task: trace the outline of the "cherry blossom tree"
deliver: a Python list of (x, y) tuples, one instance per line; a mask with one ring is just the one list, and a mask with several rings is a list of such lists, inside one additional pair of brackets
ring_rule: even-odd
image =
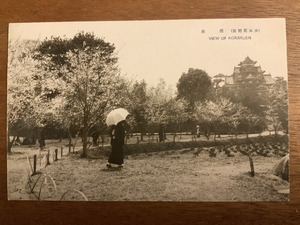
[(232, 105), (231, 112), (232, 112), (227, 119), (228, 124), (229, 124), (233, 131), (236, 137), (237, 137), (239, 127), (243, 126), (246, 132), (247, 138), (252, 128), (253, 128), (261, 122), (261, 118), (255, 114), (252, 113), (248, 108), (244, 106), (240, 103), (235, 103), (237, 104)]
[(160, 126), (164, 126), (166, 129), (168, 126), (172, 126), (174, 131), (173, 140), (174, 142), (177, 132), (181, 132), (182, 125), (187, 121), (188, 113), (186, 112), (187, 104), (185, 100), (181, 99), (175, 100), (174, 95), (172, 88), (167, 86), (166, 82), (161, 78), (158, 85), (149, 89), (147, 94), (148, 98), (147, 105), (147, 111), (146, 115), (148, 131), (149, 135), (158, 131)]
[(209, 138), (210, 128), (212, 126), (214, 130), (214, 139), (216, 139), (216, 135), (221, 133), (219, 131), (220, 125), (228, 122), (228, 118), (232, 115), (234, 107), (234, 103), (233, 103), (229, 100), (224, 98), (220, 98), (214, 102), (212, 101), (207, 101), (203, 103), (197, 103), (195, 113), (195, 118), (200, 122), (204, 123), (206, 127), (206, 132), (207, 138)]
[(147, 90), (147, 83), (143, 80), (139, 82), (138, 81), (134, 82), (130, 89), (129, 97), (130, 101), (128, 104), (128, 110), (129, 108), (131, 114), (130, 119), (130, 124), (135, 127), (137, 127), (139, 132), (141, 132), (141, 139), (143, 142), (143, 136), (146, 131), (147, 123), (146, 113), (148, 113), (149, 108), (148, 103), (149, 95), (148, 97)]
[[(9, 154), (11, 152), (11, 148), (16, 136), (23, 128), (31, 129), (39, 125), (42, 121), (40, 115), (44, 113), (41, 109), (42, 102), (35, 91), (36, 83), (33, 77), (40, 72), (36, 67), (36, 63), (33, 59), (34, 49), (37, 44), (37, 41), (14, 41), (10, 40), (8, 47), (8, 64), (7, 87), (7, 133), (8, 143), (7, 150)], [(13, 136), (12, 140), (9, 139)]]
[(119, 105), (123, 97), (118, 91), (121, 90), (118, 86), (121, 82), (121, 78), (119, 77), (117, 68), (114, 61), (110, 63), (105, 62), (105, 61), (101, 55), (101, 51), (92, 54), (87, 52), (86, 50), (79, 50), (79, 53), (68, 53), (67, 58), (72, 68), (72, 71), (64, 71), (64, 78), (66, 81), (61, 91), (63, 96), (67, 99), (71, 100), (72, 102), (70, 106), (72, 112), (79, 108), (80, 113), (75, 117), (79, 118), (82, 127), (83, 149), (82, 157), (87, 157), (87, 146), (89, 130), (98, 123), (103, 123), (105, 119), (105, 115), (117, 105)]
[(269, 99), (269, 104), (267, 105), (266, 114), (266, 121), (269, 128), (270, 126), (270, 130), (274, 130), (276, 136), (278, 130), (281, 128), (288, 132), (288, 100), (287, 83), (284, 79), (278, 78), (273, 85), (269, 87), (267, 91)]
[(156, 126), (160, 124), (166, 124), (168, 121), (167, 108), (166, 108), (168, 103), (174, 98), (172, 89), (169, 87), (167, 87), (166, 82), (162, 79), (161, 78), (157, 86), (155, 87), (150, 88), (147, 92), (148, 99), (147, 104), (147, 120), (149, 127), (154, 126)]
[[(114, 52), (114, 45), (97, 38), (93, 35), (89, 34), (79, 33), (72, 39), (67, 41), (58, 39), (54, 41), (55, 47), (58, 43), (60, 51), (66, 42), (68, 47), (73, 42), (71, 49), (60, 52), (49, 50), (54, 46), (50, 43), (46, 42), (39, 49), (39, 53), (36, 59), (44, 70), (44, 72), (39, 80), (41, 90), (48, 90), (55, 94), (49, 99), (52, 104), (51, 109), (52, 113), (60, 120), (65, 127), (69, 127), (75, 124), (81, 128), (83, 147), (82, 157), (86, 157), (87, 155), (89, 133), (92, 127), (98, 124), (104, 125), (105, 118), (109, 111), (118, 106), (124, 104), (126, 96), (123, 95), (126, 83), (120, 75), (117, 65), (117, 58)], [(57, 113), (62, 111), (65, 113)]]
[(183, 125), (187, 122), (190, 117), (190, 115), (187, 111), (187, 107), (188, 103), (184, 100), (182, 99), (174, 100), (176, 99), (171, 99), (171, 100), (167, 102), (165, 106), (167, 123), (168, 125), (172, 125), (174, 130), (173, 137), (173, 142), (175, 142), (175, 139), (177, 135), (177, 133), (181, 133)]

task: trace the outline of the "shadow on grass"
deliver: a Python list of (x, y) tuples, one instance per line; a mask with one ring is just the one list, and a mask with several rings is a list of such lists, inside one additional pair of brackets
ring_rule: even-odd
[(108, 172), (120, 171), (124, 168), (115, 167), (112, 167), (110, 168), (103, 168), (99, 171)]

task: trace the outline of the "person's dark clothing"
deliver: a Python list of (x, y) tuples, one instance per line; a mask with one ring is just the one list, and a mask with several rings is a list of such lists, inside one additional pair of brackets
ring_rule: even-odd
[(31, 142), (29, 137), (25, 137), (22, 143), (20, 144), (23, 145), (31, 145)]
[(197, 125), (196, 130), (197, 138), (201, 137), (200, 136), (200, 127), (198, 126)]
[(112, 150), (108, 160), (108, 163), (116, 164), (121, 165), (124, 163), (123, 150), (124, 141), (125, 135), (125, 131), (124, 124), (121, 122), (114, 126), (113, 125), (112, 130), (110, 134)]
[(98, 145), (98, 140), (100, 136), (100, 132), (96, 131), (92, 134), (93, 145), (96, 146)]
[(165, 140), (165, 135), (164, 126), (162, 125), (160, 125), (159, 134), (159, 142), (161, 142)]
[(41, 131), (39, 140), (38, 141), (40, 145), (41, 148), (46, 146), (45, 141), (45, 137), (43, 131)]

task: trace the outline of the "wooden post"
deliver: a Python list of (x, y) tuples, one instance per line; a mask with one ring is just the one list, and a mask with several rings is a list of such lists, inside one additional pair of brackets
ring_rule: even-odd
[(50, 151), (51, 158), (49, 157), (49, 161), (51, 164), (51, 160), (50, 159), (52, 159), (52, 164), (55, 160), (55, 157), (54, 150), (52, 151)]
[(251, 154), (248, 154), (250, 165), (251, 172), (250, 173), (251, 177), (254, 177), (255, 176), (254, 167), (253, 160)]
[(58, 159), (58, 149), (55, 149), (55, 161), (59, 160)]
[(36, 173), (37, 157), (37, 155), (34, 155), (34, 164), (33, 175), (37, 174)]
[(61, 145), (61, 158), (63, 155), (63, 147)]
[(50, 165), (50, 150), (48, 150), (47, 157), (47, 161), (46, 165)]
[[(33, 171), (30, 159), (27, 155), (27, 161), (29, 166), (28, 167), (28, 173), (30, 177), (33, 173)], [(30, 170), (30, 171), (29, 172), (29, 170)]]
[(139, 142), (139, 137), (137, 137), (137, 145)]

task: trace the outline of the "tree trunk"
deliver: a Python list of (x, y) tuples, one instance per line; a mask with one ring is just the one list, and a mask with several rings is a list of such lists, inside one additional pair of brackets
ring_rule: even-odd
[(83, 148), (82, 157), (85, 158), (87, 157), (87, 138), (88, 140), (87, 135), (86, 131), (83, 131)]
[(69, 141), (69, 154), (71, 152), (72, 138), (69, 127), (68, 129), (68, 135), (69, 139), (68, 137)]
[(85, 158), (87, 157), (87, 150), (88, 134), (88, 126), (87, 119), (85, 116), (84, 120), (83, 135), (82, 137), (83, 145), (82, 157)]
[(79, 137), (79, 133), (78, 135), (77, 133), (76, 138), (73, 145), (73, 154), (75, 152), (76, 144), (77, 146), (77, 141)]
[(249, 153), (243, 150), (240, 150), (241, 153), (248, 156), (250, 165), (250, 176), (253, 177), (255, 176), (254, 166), (253, 159), (251, 153)]
[(174, 132), (173, 137), (173, 141), (175, 144), (175, 141), (177, 134), (178, 133)]
[(143, 130), (141, 133), (141, 141), (143, 141)]

